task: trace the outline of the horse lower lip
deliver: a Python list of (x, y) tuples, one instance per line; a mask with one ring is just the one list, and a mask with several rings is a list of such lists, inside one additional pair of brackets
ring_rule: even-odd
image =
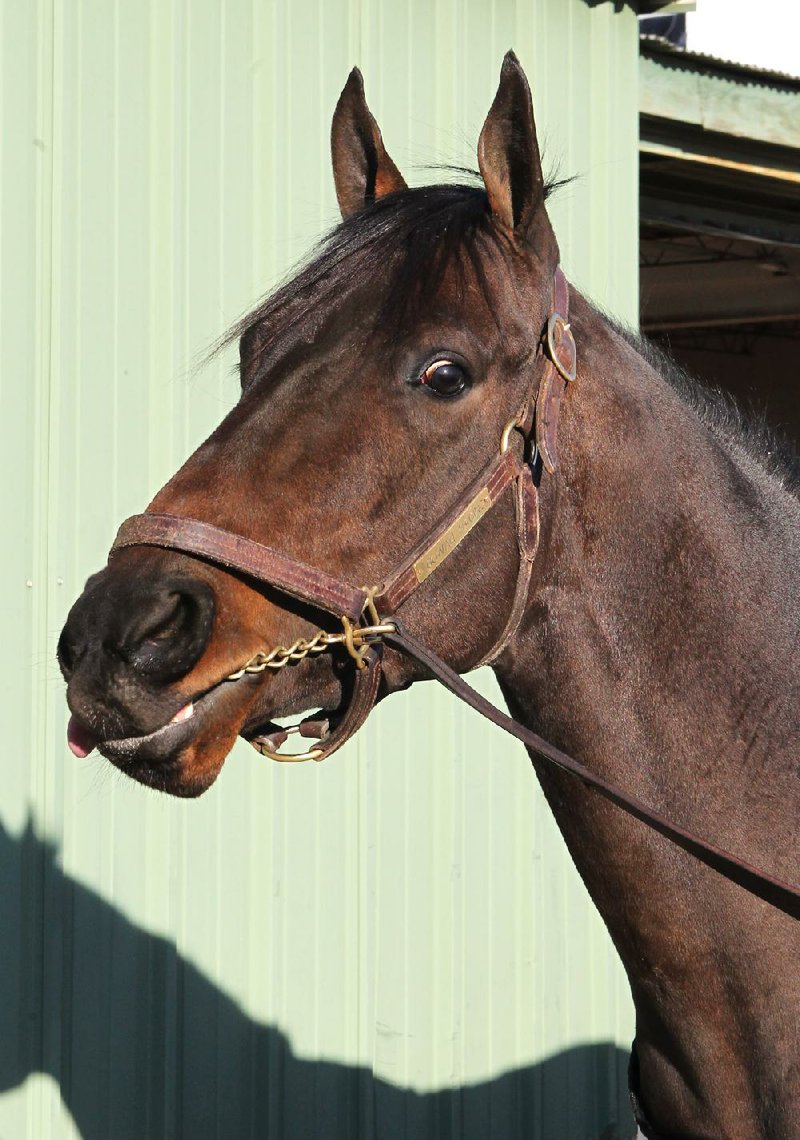
[(173, 720), (148, 735), (103, 741), (98, 744), (99, 751), (110, 759), (131, 760), (146, 752), (148, 760), (165, 759), (175, 754), (191, 737), (195, 730), (195, 718), (192, 716), (178, 721)]
[(224, 680), (180, 708), (170, 721), (147, 735), (101, 741), (97, 745), (99, 751), (110, 760), (123, 763), (128, 767), (135, 762), (162, 764), (175, 758), (201, 729), (208, 715), (213, 709), (215, 698), (222, 690), (243, 684), (244, 678), (234, 683)]

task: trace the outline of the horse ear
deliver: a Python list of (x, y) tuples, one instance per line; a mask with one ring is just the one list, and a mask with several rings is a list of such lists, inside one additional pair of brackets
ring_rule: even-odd
[(479, 167), (487, 192), (492, 213), (498, 223), (510, 233), (525, 237), (544, 198), (544, 182), (534, 120), (530, 89), (525, 74), (514, 53), (510, 50), (504, 58), (498, 90), (480, 135), (478, 146)]
[(347, 217), (368, 203), (387, 194), (407, 188), (406, 183), (384, 147), (380, 130), (366, 103), (362, 73), (358, 68), (353, 68), (336, 106), (332, 123), (331, 144), (334, 180), (338, 202), (343, 216)]

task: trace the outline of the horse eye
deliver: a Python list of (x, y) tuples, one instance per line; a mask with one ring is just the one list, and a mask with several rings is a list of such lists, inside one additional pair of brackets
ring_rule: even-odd
[(450, 397), (460, 394), (468, 385), (468, 376), (466, 370), (462, 365), (446, 359), (442, 359), (434, 362), (427, 367), (420, 378), (420, 384), (428, 388), (439, 396)]

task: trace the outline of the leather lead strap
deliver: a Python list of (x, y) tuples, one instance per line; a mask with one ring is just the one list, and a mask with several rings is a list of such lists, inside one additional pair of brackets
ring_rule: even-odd
[(549, 743), (494, 706), (469, 685), (443, 661), (395, 622), (396, 631), (385, 636), (386, 643), (402, 651), (430, 670), (433, 676), (456, 696), (492, 722), (533, 750), (541, 759), (576, 777), (625, 811), (723, 875), (775, 907), (795, 918), (800, 918), (800, 886), (782, 881), (673, 822)]

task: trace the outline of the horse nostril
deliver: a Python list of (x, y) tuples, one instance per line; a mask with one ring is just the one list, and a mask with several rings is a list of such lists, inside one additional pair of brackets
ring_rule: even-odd
[(174, 680), (186, 674), (201, 656), (211, 632), (214, 610), (213, 594), (210, 588), (202, 582), (182, 581), (162, 584), (159, 589), (139, 598), (120, 646), (121, 654), (135, 670), (160, 680)]
[[(148, 599), (148, 608), (137, 616), (137, 619), (128, 632), (128, 636), (133, 644), (166, 642), (179, 633), (186, 616), (184, 609), (184, 595), (176, 590)], [(191, 608), (193, 602), (187, 596), (186, 609)]]

